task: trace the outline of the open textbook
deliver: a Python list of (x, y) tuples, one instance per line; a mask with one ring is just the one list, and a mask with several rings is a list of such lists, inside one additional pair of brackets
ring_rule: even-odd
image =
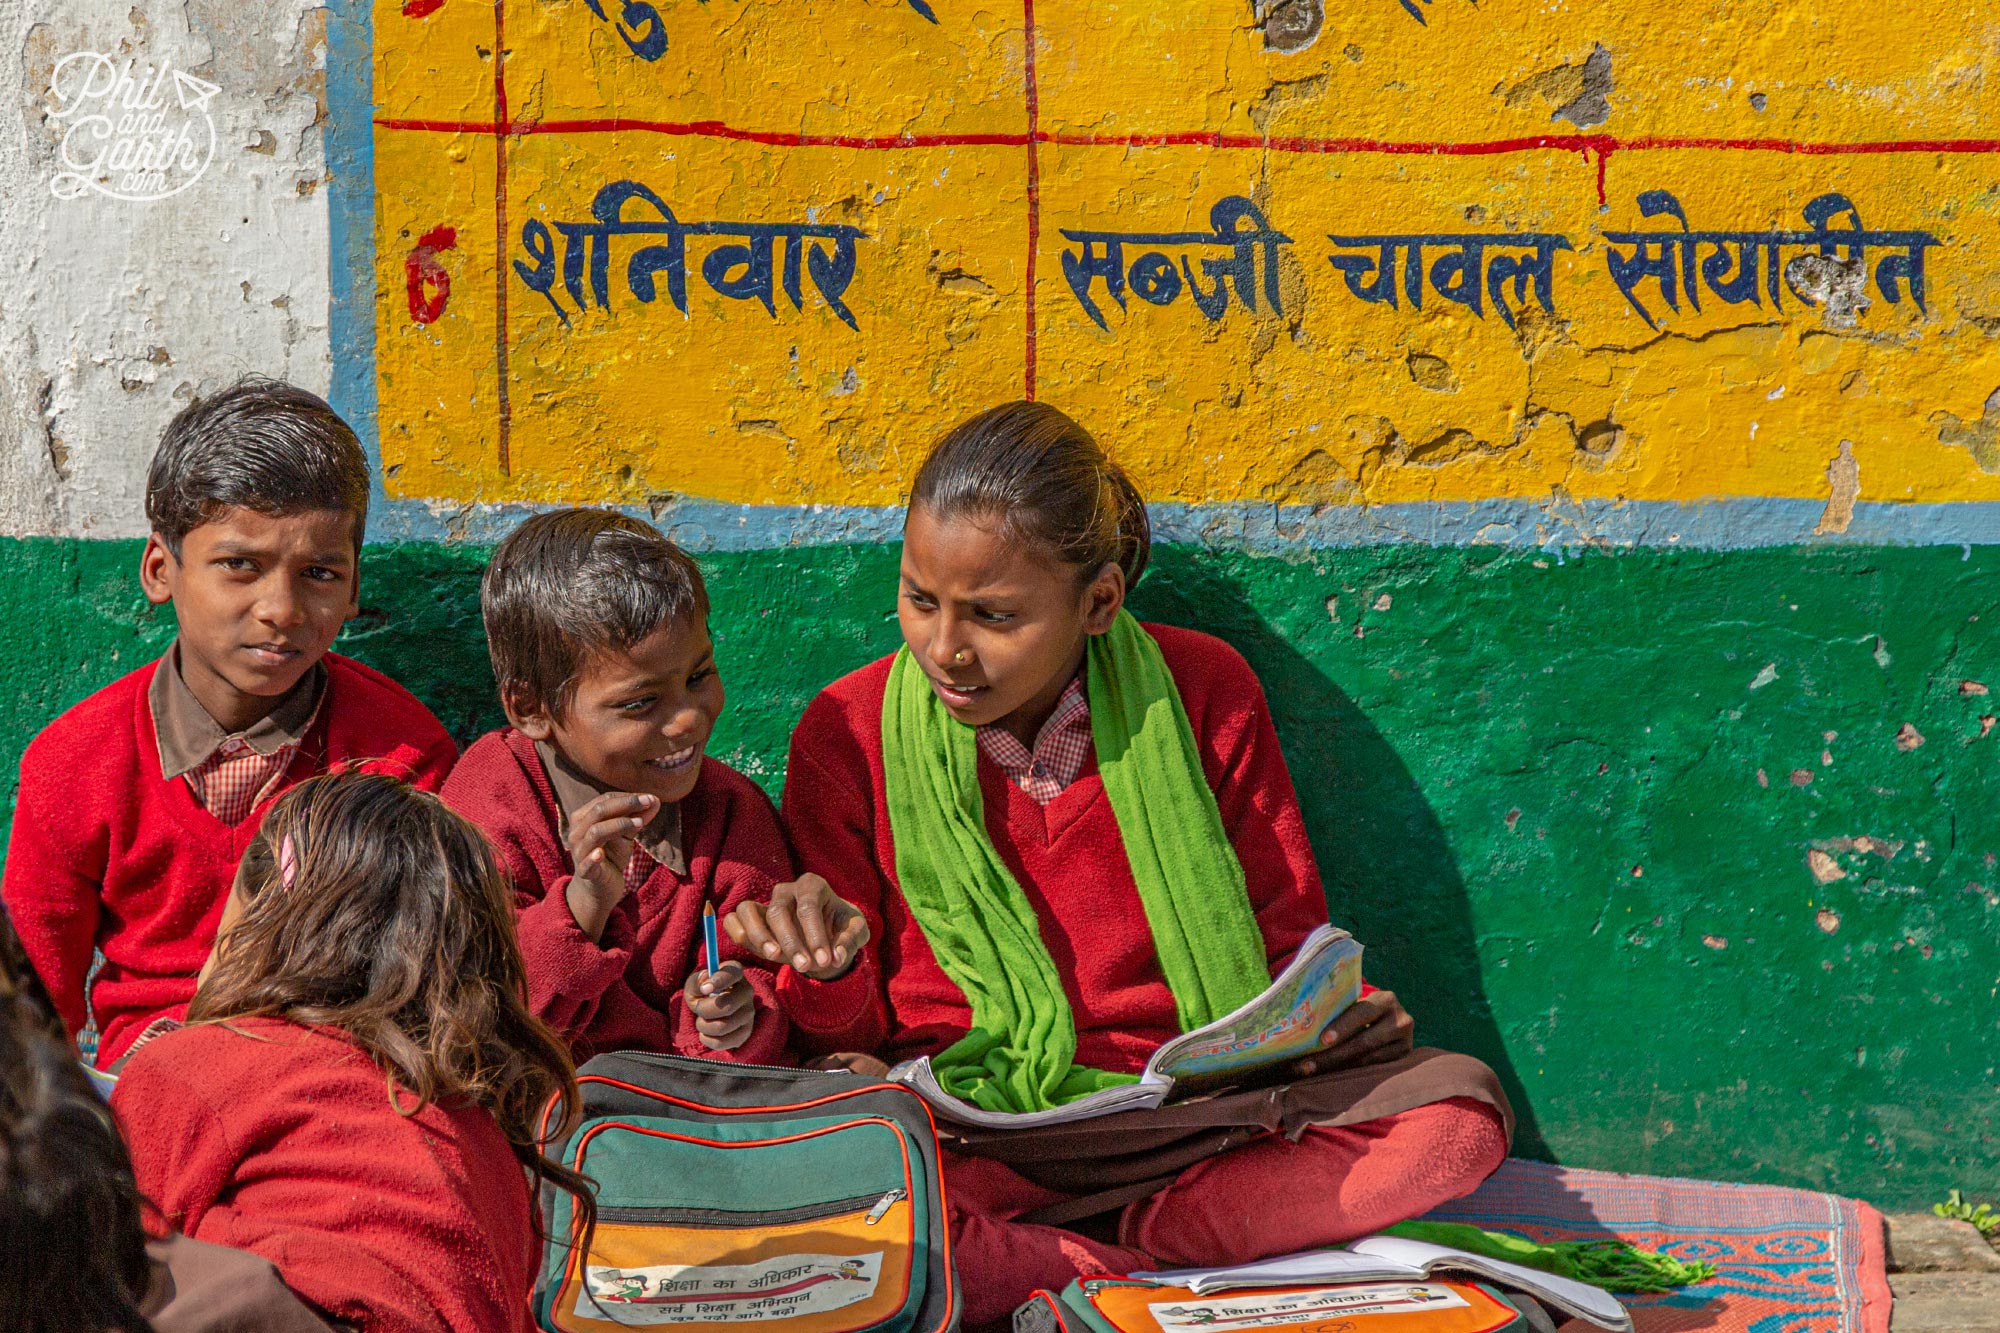
[(1229, 1290), (1432, 1278), (1441, 1270), (1473, 1274), (1507, 1288), (1523, 1291), (1571, 1316), (1617, 1333), (1632, 1333), (1631, 1316), (1610, 1293), (1577, 1280), (1444, 1246), (1394, 1236), (1373, 1235), (1339, 1248), (1280, 1256), (1237, 1267), (1133, 1273), (1133, 1278), (1185, 1287), (1199, 1295)]
[(1060, 1106), (1036, 1112), (997, 1112), (980, 1109), (950, 1094), (938, 1083), (927, 1056), (898, 1065), (888, 1076), (913, 1088), (949, 1122), (1000, 1129), (1072, 1122), (1137, 1108), (1156, 1108), (1178, 1092), (1209, 1091), (1239, 1080), (1255, 1070), (1311, 1055), (1328, 1025), (1359, 996), (1362, 948), (1345, 930), (1323, 925), (1309, 935), (1286, 968), (1264, 992), (1234, 1012), (1161, 1045), (1135, 1082), (1108, 1088)]

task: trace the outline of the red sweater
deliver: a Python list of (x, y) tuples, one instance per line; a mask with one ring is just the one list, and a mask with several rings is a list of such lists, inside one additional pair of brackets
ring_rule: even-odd
[[(965, 1033), (972, 1015), (963, 994), (943, 971), (896, 887), (894, 849), (886, 807), (881, 736), (882, 700), (891, 659), (884, 658), (833, 683), (811, 703), (793, 734), (783, 810), (803, 869), (818, 872), (867, 914), (875, 941), (848, 976), (826, 984), (785, 972), (780, 993), (805, 1048), (878, 1052), (893, 1060), (938, 1053)], [(1021, 791), (982, 752), (978, 765), (989, 836), (1036, 911), (1075, 1018), (1080, 1065), (1136, 1073), (1160, 1044), (1178, 1033), (1174, 1000), (1166, 984), (1094, 754), (1079, 777), (1045, 808)], [(1240, 861), (1274, 971), (1327, 915), (1320, 881), (1261, 687), (1243, 657), (1218, 639), (1189, 630), (1149, 625), (1178, 686), (1221, 818)]]
[(357, 662), (328, 653), (326, 694), (277, 791), (235, 827), (223, 824), (197, 801), (184, 778), (163, 779), (148, 691), (158, 662), (142, 667), (77, 703), (45, 728), (25, 751), (0, 895), (24, 946), (72, 1034), (86, 1022), (85, 978), (96, 948), (106, 959), (89, 992), (89, 1010), (99, 1028), (98, 1063), (107, 1066), (157, 1017), (182, 1017), (211, 944), (238, 861), (278, 793), (343, 761), (386, 759), (427, 790), (439, 787), (457, 751), (448, 734), (424, 706), (396, 683)]
[(768, 901), (773, 885), (793, 877), (791, 856), (770, 800), (755, 784), (715, 758), (705, 758), (696, 785), (680, 806), (685, 878), (663, 864), (617, 905), (596, 943), (578, 927), (565, 897), (572, 873), (558, 800), (531, 739), (505, 727), (470, 745), (443, 788), (443, 799), (483, 829), (495, 845), (516, 890), (517, 922), (533, 1010), (569, 1039), (578, 1064), (600, 1051), (638, 1050), (759, 1063), (782, 1062), (789, 1034), (770, 965), (720, 936), (724, 956), (743, 963), (759, 1008), (751, 1038), (731, 1052), (714, 1052), (702, 1044), (682, 988), (702, 963), (701, 905), (713, 901), (719, 916), (746, 900)]
[(368, 1333), (526, 1333), (533, 1328), (527, 1304), (535, 1254), (525, 1174), (493, 1116), (481, 1107), (431, 1104), (413, 1116), (398, 1114), (380, 1068), (340, 1030), (251, 1017), (161, 1034), (136, 1052), (113, 1091), (112, 1105), (133, 1158), (139, 1191), (159, 1209), (150, 1227), (257, 1253), (274, 1263), (289, 1288), (335, 1320)]

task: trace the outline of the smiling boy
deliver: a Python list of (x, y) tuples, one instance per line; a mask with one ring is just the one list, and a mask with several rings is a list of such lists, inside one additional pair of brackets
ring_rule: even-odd
[(792, 913), (831, 927), (817, 958), (798, 955), (812, 977), (842, 976), (866, 939), (866, 923), (815, 876), (793, 884), (791, 855), (769, 798), (747, 778), (704, 752), (726, 700), (709, 633), (707, 595), (699, 570), (681, 550), (643, 522), (606, 510), (568, 509), (531, 517), (497, 547), (482, 586), (482, 609), (508, 726), (471, 745), (441, 794), (488, 834), (514, 883), (532, 1008), (569, 1040), (578, 1063), (599, 1051), (630, 1049), (771, 1063), (786, 1051), (788, 1024), (776, 1007), (776, 976), (767, 963), (740, 949), (710, 977), (701, 957), (702, 908), (756, 915), (774, 897)]
[[(286, 788), (342, 762), (381, 759), (430, 789), (440, 785), (456, 753), (451, 739), (421, 703), (381, 674), (328, 651), (344, 623), (357, 613), (360, 549), (368, 498), (367, 463), (353, 431), (323, 400), (306, 391), (268, 380), (248, 380), (188, 406), (168, 425), (149, 470), (146, 503), (151, 531), (139, 563), (147, 600), (174, 606), (178, 636), (165, 655), (81, 701), (50, 724), (25, 752), (0, 898), (70, 1032), (96, 1020), (99, 1066), (112, 1065), (156, 1020), (180, 1018), (209, 951), (237, 861), (272, 800)], [(97, 949), (106, 960), (85, 995), (86, 976)]]

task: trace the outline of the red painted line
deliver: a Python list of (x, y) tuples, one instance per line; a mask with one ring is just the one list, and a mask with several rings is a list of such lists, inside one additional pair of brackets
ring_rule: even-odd
[(1024, 0), (1024, 65), (1028, 132), (1026, 136), (1027, 167), (1026, 190), (1028, 209), (1028, 246), (1025, 273), (1025, 326), (1024, 397), (1032, 403), (1037, 397), (1037, 256), (1039, 244), (1039, 221), (1040, 193), (1038, 147), (1040, 140), (1034, 0)]
[(1616, 148), (1616, 142), (1607, 136), (1567, 135), (1546, 135), (1487, 141), (1454, 142), (1432, 141), (1397, 141), (1363, 138), (1272, 137), (1202, 131), (1149, 134), (1115, 135), (1055, 131), (1042, 136), (1045, 141), (1067, 146), (1145, 147), (1194, 146), (1228, 149), (1251, 149), (1295, 153), (1375, 153), (1421, 155), (1486, 155), (1544, 149), (1580, 151)]
[[(496, 186), (496, 253), (495, 276), (497, 322), (496, 341), (498, 450), (498, 464), (501, 476), (511, 475), (510, 356), (508, 342), (508, 301), (507, 136), (495, 133)], [(508, 122), (508, 104), (504, 71), (506, 55), (505, 24), (505, 0), (494, 0), (495, 27), (494, 130)]]
[(1957, 139), (1844, 142), (1818, 142), (1775, 139), (1737, 139), (1652, 136), (1623, 139), (1606, 135), (1543, 135), (1483, 141), (1404, 141), (1358, 138), (1269, 137), (1204, 131), (1121, 135), (1062, 132), (1041, 133), (1041, 140), (1067, 146), (1143, 147), (1188, 146), (1298, 153), (1374, 153), (1404, 155), (1488, 155), (1547, 149), (1606, 154), (1614, 152), (1683, 149), (1774, 152), (1807, 155), (1931, 153), (2000, 153), (2000, 139)]
[(1772, 152), (1807, 155), (1934, 153), (1971, 154), (2000, 152), (2000, 139), (1962, 139), (1906, 140), (1840, 143), (1810, 142), (1775, 139), (1739, 139), (1660, 137), (1642, 137), (1616, 142), (1620, 150), (1695, 149)]
[(532, 135), (541, 134), (637, 132), (686, 137), (707, 137), (785, 147), (828, 147), (872, 150), (962, 146), (1022, 146), (1029, 137), (1020, 133), (905, 134), (874, 136), (820, 135), (738, 129), (716, 121), (672, 122), (616, 118), (499, 122), (380, 118), (374, 122), (377, 128), (447, 133)]
[[(1031, 133), (954, 133), (866, 136), (805, 134), (741, 129), (713, 121), (675, 122), (612, 118), (500, 122), (380, 117), (373, 124), (384, 129), (481, 135), (630, 132), (725, 139), (778, 146), (831, 147), (878, 150), (960, 146), (1023, 146), (1032, 140), (1064, 146), (1146, 147), (1188, 146), (1298, 153), (1375, 153), (1401, 155), (1487, 155), (1539, 150), (1575, 151), (1593, 154), (1680, 149), (1770, 152), (1803, 155), (1896, 154), (1931, 153), (1962, 154), (2000, 153), (2000, 139), (1942, 139), (1845, 142), (1648, 136), (1626, 139), (1605, 135), (1542, 135), (1479, 141), (1403, 141), (1353, 137), (1274, 137), (1204, 131), (1117, 135), (1040, 130), (1038, 124)], [(1030, 107), (1034, 110), (1037, 92), (1030, 87)], [(496, 101), (504, 102), (504, 89), (497, 89)]]

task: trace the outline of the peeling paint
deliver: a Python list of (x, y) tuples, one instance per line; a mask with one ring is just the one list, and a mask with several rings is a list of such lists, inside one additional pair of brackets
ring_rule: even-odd
[(1938, 411), (1931, 420), (1937, 427), (1937, 438), (1941, 444), (1965, 449), (1982, 472), (2000, 475), (2000, 388), (1996, 390), (1985, 399), (1980, 418), (1968, 422), (1948, 411)]
[(1612, 90), (1612, 55), (1601, 43), (1594, 45), (1586, 57), (1576, 62), (1556, 65), (1495, 92), (1507, 108), (1519, 108), (1537, 100), (1551, 107), (1549, 119), (1569, 121), (1580, 129), (1589, 129), (1604, 123), (1611, 115), (1607, 97)]
[(1324, 25), (1324, 0), (1256, 0), (1256, 21), (1263, 34), (1265, 49), (1291, 55), (1305, 50), (1317, 40)]
[(1847, 531), (1852, 522), (1855, 503), (1860, 491), (1860, 468), (1854, 456), (1852, 441), (1842, 440), (1835, 459), (1828, 464), (1827, 475), (1830, 492), (1826, 509), (1814, 529), (1814, 535), (1840, 534)]

